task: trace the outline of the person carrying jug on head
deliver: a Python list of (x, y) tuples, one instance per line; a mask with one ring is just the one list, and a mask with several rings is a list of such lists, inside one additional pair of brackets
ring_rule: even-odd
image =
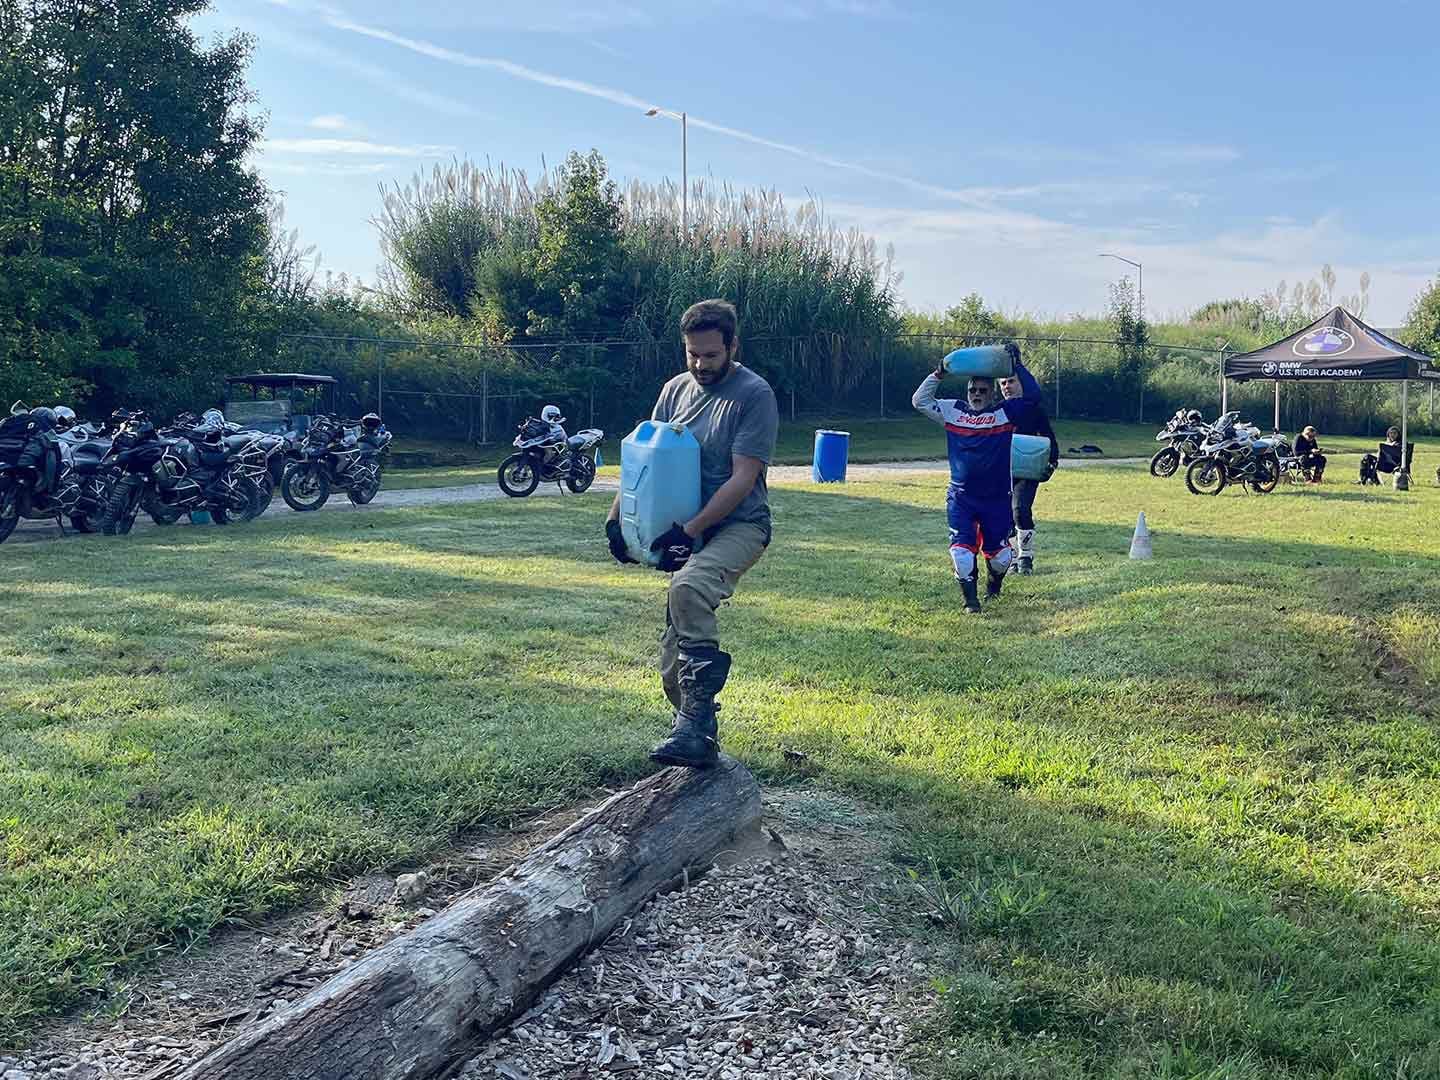
[[(663, 764), (702, 767), (714, 764), (719, 748), (716, 696), (727, 681), (732, 656), (720, 649), (716, 609), (733, 595), (740, 578), (760, 559), (770, 542), (772, 529), (766, 477), (778, 435), (778, 404), (767, 381), (737, 361), (739, 342), (736, 309), (725, 300), (711, 299), (690, 306), (680, 319), (687, 369), (667, 382), (660, 393), (650, 419), (685, 425), (700, 444), (701, 510), (689, 521), (677, 522), (651, 545), (660, 555), (659, 569), (672, 574), (667, 595), (666, 626), (659, 651), (662, 686), (675, 711), (670, 736), (651, 752), (651, 759)], [(621, 563), (632, 562), (621, 529), (618, 492), (605, 524), (611, 554)]]
[(944, 360), (923, 381), (912, 396), (913, 407), (946, 429), (950, 478), (947, 495), (950, 555), (966, 613), (979, 614), (978, 560), (982, 552), (987, 562), (987, 598), (998, 597), (1013, 555), (1008, 541), (1013, 524), (1011, 501), (1011, 443), (1018, 424), (1030, 428), (1040, 407), (1040, 386), (1021, 362), (1018, 345), (1011, 341), (1004, 346), (1022, 390), (1018, 399), (998, 400), (993, 376), (969, 375), (964, 399), (941, 399), (936, 396), (941, 381), (948, 373)]

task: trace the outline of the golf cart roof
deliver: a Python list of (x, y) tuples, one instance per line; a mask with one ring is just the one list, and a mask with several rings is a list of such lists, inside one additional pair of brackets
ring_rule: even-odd
[(225, 378), (226, 384), (239, 383), (271, 387), (293, 385), (332, 385), (337, 383), (336, 379), (330, 376), (290, 373), (259, 373), (243, 375), (231, 376)]

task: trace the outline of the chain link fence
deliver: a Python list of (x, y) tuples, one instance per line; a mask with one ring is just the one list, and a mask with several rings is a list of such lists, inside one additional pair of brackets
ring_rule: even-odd
[[(378, 411), (391, 429), (410, 437), (484, 445), (509, 442), (518, 423), (547, 404), (559, 405), (570, 428), (600, 427), (612, 434), (627, 431), (650, 411), (662, 382), (684, 369), (680, 341), (594, 341), (488, 344), (297, 334), (284, 337), (274, 370), (334, 375), (341, 381), (339, 408), (352, 416)], [(1051, 417), (1159, 425), (1178, 408), (1199, 408), (1208, 416), (1218, 415), (1222, 403), (1265, 426), (1274, 419), (1275, 390), (1269, 382), (1221, 385), (1225, 349), (1151, 342), (1143, 346), (1112, 340), (1058, 336), (1018, 338), (1026, 364), (1041, 384)], [(771, 381), (784, 419), (826, 421), (909, 418), (912, 391), (948, 350), (995, 340), (942, 334), (903, 335), (872, 340), (826, 335), (742, 338), (741, 360)], [(1280, 426), (1286, 430), (1312, 423), (1330, 433), (1373, 434), (1398, 421), (1397, 388), (1390, 383), (1284, 385), (1280, 395)], [(1436, 431), (1434, 387), (1428, 395), (1412, 394), (1412, 431)]]

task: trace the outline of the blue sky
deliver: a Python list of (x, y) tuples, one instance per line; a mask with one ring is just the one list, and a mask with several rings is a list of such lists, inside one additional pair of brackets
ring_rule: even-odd
[(1397, 326), (1417, 291), (1440, 270), (1439, 7), (1432, 3), (1106, 3), (950, 4), (879, 0), (526, 0), (478, 0), (468, 5), (417, 0), (220, 0), (193, 24), (203, 36), (239, 29), (257, 38), (249, 80), (268, 123), (256, 167), (286, 199), (286, 222), (320, 250), (324, 268), (375, 279), (379, 189), (458, 156), (536, 171), (574, 149), (599, 148), (618, 180), (679, 178), (679, 123), (642, 115), (647, 104), (689, 112), (689, 173), (742, 187), (777, 188), (793, 205), (814, 193), (837, 223), (859, 226), (893, 250), (901, 298), (914, 308), (941, 309), (973, 290), (1005, 309), (1053, 316), (1103, 308), (1108, 283), (1129, 268), (1097, 254), (1109, 250), (1143, 263), (1147, 311), (1155, 320), (1219, 297), (1251, 294), (1335, 266), (1339, 293), (1355, 292), (1362, 270), (1372, 275), (1370, 322)]

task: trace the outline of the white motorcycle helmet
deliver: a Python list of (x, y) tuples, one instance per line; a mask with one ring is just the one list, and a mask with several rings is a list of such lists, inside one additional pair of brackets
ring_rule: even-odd
[(225, 419), (223, 413), (218, 409), (207, 409), (202, 415), (200, 426), (208, 428), (223, 428), (225, 424)]
[(554, 424), (563, 423), (564, 419), (559, 408), (552, 404), (543, 407), (540, 416), (543, 421), (547, 423)]
[(75, 426), (78, 418), (73, 409), (65, 406), (56, 406), (53, 411), (55, 415), (55, 426), (57, 431), (66, 431)]

